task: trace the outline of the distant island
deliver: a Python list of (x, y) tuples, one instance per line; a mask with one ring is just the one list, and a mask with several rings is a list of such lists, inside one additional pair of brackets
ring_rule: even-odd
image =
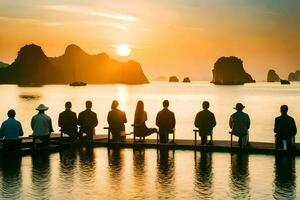
[(179, 80), (177, 76), (170, 76), (169, 78), (169, 82), (179, 82)]
[(90, 84), (120, 83), (129, 84), (145, 84), (149, 82), (142, 69), (140, 64), (136, 61), (120, 62), (109, 57), (106, 53), (102, 53), (95, 55), (88, 54), (79, 47), (73, 44), (68, 46), (62, 56), (56, 57), (47, 57), (40, 46), (34, 44), (30, 44), (23, 47), (19, 50), (18, 55), (14, 62), (11, 65), (0, 67), (0, 84), (18, 84), (22, 85), (31, 84), (68, 84), (77, 81), (81, 81)]
[(247, 73), (244, 69), (242, 60), (236, 57), (232, 56), (229, 57), (222, 57), (217, 60), (212, 71), (213, 73), (213, 78), (212, 83), (216, 84), (217, 85), (240, 85), (246, 83), (253, 83), (256, 81), (252, 79), (251, 75)]
[(276, 72), (276, 71), (272, 69), (268, 71), (267, 80), (267, 82), (280, 82), (280, 80), (281, 80), (279, 76)]
[(300, 71), (297, 70), (294, 74), (294, 72), (291, 72), (288, 76), (288, 81), (300, 81)]

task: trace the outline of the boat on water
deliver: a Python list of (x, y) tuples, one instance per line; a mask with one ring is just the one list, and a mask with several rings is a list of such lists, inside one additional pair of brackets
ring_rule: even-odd
[(73, 86), (85, 86), (88, 84), (84, 82), (73, 82), (68, 85)]
[(280, 80), (280, 82), (282, 85), (286, 85), (291, 83), (287, 80)]

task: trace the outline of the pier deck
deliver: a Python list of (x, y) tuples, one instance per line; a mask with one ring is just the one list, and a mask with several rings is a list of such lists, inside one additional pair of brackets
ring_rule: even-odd
[[(52, 134), (51, 137), (49, 147), (45, 148), (38, 148), (35, 150), (32, 149), (32, 137), (27, 137), (22, 139), (22, 144), (21, 155), (29, 155), (37, 151), (59, 152), (63, 149), (68, 148), (71, 146), (78, 147), (86, 145), (89, 145), (93, 147), (121, 148), (144, 149), (159, 149), (182, 150), (202, 151), (219, 152), (224, 152), (231, 153), (242, 152), (252, 154), (274, 154), (281, 151), (275, 149), (275, 143), (255, 142), (250, 142), (249, 146), (243, 149), (239, 149), (238, 142), (234, 141), (231, 147), (230, 141), (216, 140), (211, 144), (205, 145), (200, 145), (198, 140), (196, 147), (194, 144), (194, 140), (184, 140), (180, 139), (176, 140), (167, 144), (157, 144), (156, 139), (147, 139), (141, 142), (137, 140), (134, 145), (133, 139), (128, 139), (124, 142), (108, 142), (107, 135), (97, 135), (91, 143), (80, 142), (78, 141), (74, 142), (70, 142), (68, 137), (64, 137), (62, 142), (59, 134)], [(296, 144), (296, 148), (293, 154), (300, 155), (300, 144)], [(2, 150), (2, 145), (1, 143), (0, 148)]]

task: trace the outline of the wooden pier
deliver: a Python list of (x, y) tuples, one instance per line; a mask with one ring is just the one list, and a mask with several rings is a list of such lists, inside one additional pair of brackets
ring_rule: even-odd
[[(212, 144), (204, 145), (200, 145), (199, 142), (195, 145), (194, 140), (186, 140), (178, 139), (172, 142), (165, 144), (157, 144), (157, 139), (147, 139), (141, 142), (137, 140), (135, 144), (133, 139), (128, 139), (124, 142), (108, 142), (107, 135), (96, 135), (92, 142), (81, 142), (79, 141), (71, 142), (68, 137), (61, 138), (59, 134), (52, 134), (50, 140), (49, 146), (46, 148), (40, 148), (32, 149), (32, 138), (30, 137), (23, 138), (22, 141), (21, 155), (29, 155), (35, 153), (39, 151), (58, 152), (66, 148), (75, 147), (79, 147), (87, 145), (94, 147), (120, 148), (143, 149), (160, 149), (179, 150), (202, 151), (215, 152), (236, 153), (240, 152), (252, 154), (275, 154), (283, 150), (275, 150), (275, 143), (254, 142), (250, 142), (246, 148), (242, 149), (238, 146), (238, 142), (233, 141), (232, 146), (230, 141), (214, 140)], [(296, 148), (292, 153), (295, 155), (300, 155), (300, 144), (296, 144)], [(2, 144), (0, 148), (2, 150)]]

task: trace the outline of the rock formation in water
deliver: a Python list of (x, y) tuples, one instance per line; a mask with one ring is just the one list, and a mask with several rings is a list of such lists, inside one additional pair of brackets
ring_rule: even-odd
[(300, 81), (300, 71), (296, 71), (295, 73), (291, 72), (288, 77), (288, 80), (291, 81)]
[(185, 77), (183, 80), (183, 83), (190, 83), (191, 81), (189, 77)]
[(252, 79), (252, 78), (250, 74), (246, 73), (243, 66), (243, 61), (240, 59), (236, 57), (232, 56), (228, 57), (222, 57), (217, 60), (212, 71), (213, 73), (213, 78), (212, 83), (216, 84), (225, 85), (235, 85), (247, 83), (252, 83), (256, 81)]
[(272, 70), (272, 69), (268, 71), (267, 80), (267, 82), (279, 82), (281, 80), (279, 76), (275, 71), (276, 70)]
[(8, 66), (10, 65), (0, 61), (0, 68), (4, 68)]
[(169, 82), (179, 82), (179, 80), (176, 76), (173, 76), (169, 77)]
[(142, 84), (149, 83), (148, 80), (144, 74), (140, 64), (134, 61), (122, 62), (109, 58), (107, 54), (103, 53), (95, 55), (91, 55), (86, 53), (79, 47), (75, 45), (69, 45), (62, 56), (53, 58), (46, 56), (41, 47), (33, 44), (27, 45), (21, 48), (15, 61), (8, 67), (0, 69), (0, 83), (21, 84), (33, 83), (42, 84), (67, 84), (74, 81), (82, 81), (91, 84), (111, 83)]

